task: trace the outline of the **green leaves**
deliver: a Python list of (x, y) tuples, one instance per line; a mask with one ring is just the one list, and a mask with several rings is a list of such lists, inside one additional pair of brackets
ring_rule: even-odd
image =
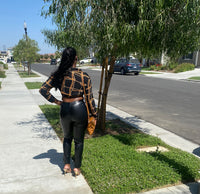
[(6, 71), (0, 71), (0, 78), (5, 78), (6, 77), (5, 72)]
[(57, 25), (58, 29), (54, 31), (44, 30), (43, 32), (47, 39), (48, 43), (55, 45), (59, 48), (69, 45), (81, 48), (92, 47), (96, 52), (101, 53), (101, 56), (107, 55), (112, 52), (115, 44), (122, 55), (122, 53), (127, 53), (128, 49), (127, 45), (128, 45), (133, 34), (133, 25), (129, 24), (136, 18), (135, 10), (135, 6), (131, 6), (131, 1), (102, 1), (98, 0), (94, 1), (87, 1), (83, 0), (77, 1), (44, 1), (50, 3), (49, 8), (45, 11), (43, 10), (43, 15), (48, 16), (52, 16), (54, 23)]
[[(92, 189), (94, 193), (130, 193), (141, 192), (144, 190), (148, 190), (166, 185), (173, 184), (183, 181), (193, 181), (199, 178), (198, 170), (200, 166), (199, 160), (193, 155), (170, 147), (165, 144), (159, 139), (143, 134), (139, 134), (124, 134), (112, 136), (110, 135), (85, 140), (82, 171), (84, 176)], [(166, 146), (169, 150), (169, 152), (165, 152), (139, 153), (134, 149), (139, 146), (151, 146), (154, 145), (161, 145)]]
[[(199, 42), (200, 33), (199, 32), (199, 17), (197, 17), (199, 13), (200, 6), (200, 2), (196, 0), (189, 1), (185, 0), (182, 1), (178, 0), (171, 1), (171, 0), (166, 1), (160, 0), (155, 1), (147, 1), (139, 6), (140, 14), (140, 22), (138, 28), (138, 30), (140, 37), (138, 40), (144, 54), (148, 54), (148, 50), (153, 54), (156, 53), (158, 54), (162, 51), (166, 51), (167, 55), (173, 58), (183, 55), (188, 52), (194, 51), (197, 47)], [(151, 50), (148, 45), (154, 45)], [(146, 52), (144, 47), (148, 48)]]
[(13, 56), (15, 59), (15, 60), (19, 62), (24, 61), (28, 61), (30, 63), (34, 62), (38, 57), (38, 55), (37, 53), (39, 50), (37, 42), (34, 40), (32, 40), (29, 38), (28, 37), (26, 42), (25, 36), (23, 39), (19, 40), (18, 44), (14, 47), (13, 52)]
[(55, 45), (59, 48), (69, 45), (81, 48), (91, 47), (96, 51), (98, 56), (102, 55), (102, 58), (107, 55), (113, 53), (113, 48), (115, 48), (114, 54), (116, 57), (131, 52), (135, 52), (140, 53), (144, 56), (152, 56), (159, 55), (164, 51), (168, 55), (172, 57), (176, 57), (195, 50), (198, 46), (200, 34), (200, 21), (199, 17), (200, 7), (200, 2), (197, 0), (166, 0), (168, 1), (160, 0), (149, 1), (145, 0), (125, 0), (105, 1), (99, 0), (89, 1), (81, 0), (77, 1), (51, 0), (45, 0), (44, 2), (49, 5), (49, 9), (43, 10), (43, 15), (51, 17), (57, 26), (59, 28), (55, 31), (44, 30), (43, 32), (49, 43)]

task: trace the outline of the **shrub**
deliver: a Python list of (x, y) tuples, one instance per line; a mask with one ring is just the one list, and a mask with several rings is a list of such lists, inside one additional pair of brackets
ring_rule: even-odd
[(168, 66), (168, 70), (174, 70), (179, 64), (175, 62), (170, 62)]
[(162, 66), (157, 66), (156, 70), (159, 71), (162, 69)]
[(155, 65), (151, 65), (150, 68), (150, 70), (156, 70), (156, 66)]
[(154, 70), (159, 71), (162, 69), (162, 64), (154, 64), (156, 65), (152, 65), (150, 66), (150, 70)]
[(163, 65), (161, 64), (156, 64), (156, 67), (161, 67)]
[(5, 72), (6, 71), (0, 71), (0, 78), (5, 78), (6, 77)]
[(194, 70), (195, 66), (194, 64), (188, 63), (183, 63), (179, 65), (174, 69), (174, 73), (183, 72), (187, 71)]
[(4, 64), (4, 69), (8, 69), (8, 64)]
[(168, 70), (168, 66), (167, 65), (163, 65), (161, 68), (161, 70)]

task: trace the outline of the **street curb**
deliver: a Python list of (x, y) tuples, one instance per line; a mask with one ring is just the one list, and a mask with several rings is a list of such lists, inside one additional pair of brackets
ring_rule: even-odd
[(32, 70), (32, 72), (37, 74), (41, 77), (43, 77), (47, 78), (48, 77), (34, 70)]
[(194, 83), (200, 82), (200, 80), (195, 80), (187, 79), (183, 79), (183, 80), (191, 82), (196, 82)]

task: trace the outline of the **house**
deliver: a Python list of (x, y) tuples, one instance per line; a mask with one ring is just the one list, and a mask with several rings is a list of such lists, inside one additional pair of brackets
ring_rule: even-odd
[(184, 56), (179, 59), (179, 63), (191, 63), (195, 65), (195, 67), (199, 67), (200, 69), (200, 51), (199, 50), (192, 53), (188, 53), (190, 54)]

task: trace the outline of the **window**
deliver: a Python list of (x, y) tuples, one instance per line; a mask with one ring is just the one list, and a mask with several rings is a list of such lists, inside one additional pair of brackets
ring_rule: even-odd
[(193, 59), (193, 53), (190, 53), (188, 54), (182, 57), (184, 58), (182, 59), (189, 60)]

